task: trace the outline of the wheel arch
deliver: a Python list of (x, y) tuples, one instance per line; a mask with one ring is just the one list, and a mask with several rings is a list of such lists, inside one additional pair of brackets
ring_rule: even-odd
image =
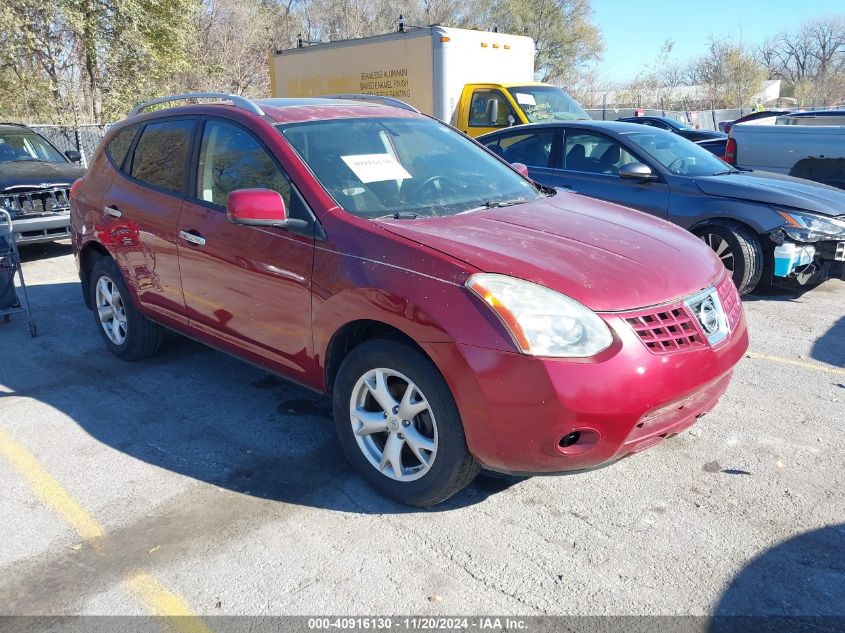
[(325, 353), (324, 376), (326, 391), (332, 391), (341, 364), (350, 351), (366, 341), (379, 339), (396, 341), (407, 345), (417, 350), (437, 366), (434, 360), (410, 335), (393, 325), (374, 319), (357, 319), (346, 323), (336, 330), (330, 339)]
[(99, 242), (92, 240), (83, 247), (79, 253), (79, 275), (82, 288), (84, 302), (87, 308), (91, 309), (90, 286), (90, 275), (97, 260), (102, 258), (111, 256), (107, 249)]
[(696, 235), (701, 230), (709, 226), (719, 226), (728, 228), (738, 226), (748, 230), (758, 235), (764, 234), (770, 232), (775, 229), (761, 230), (759, 225), (755, 226), (744, 218), (739, 218), (720, 216), (710, 216), (697, 222), (687, 229)]

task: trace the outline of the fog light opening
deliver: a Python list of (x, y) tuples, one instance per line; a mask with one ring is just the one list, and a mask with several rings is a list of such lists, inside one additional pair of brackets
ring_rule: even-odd
[(575, 431), (563, 436), (559, 442), (559, 446), (562, 448), (566, 448), (572, 446), (577, 443), (580, 439), (581, 435), (580, 431)]
[(594, 429), (583, 427), (581, 428), (573, 429), (559, 439), (556, 448), (559, 453), (569, 456), (573, 456), (582, 455), (596, 448), (599, 444), (601, 440), (601, 435)]

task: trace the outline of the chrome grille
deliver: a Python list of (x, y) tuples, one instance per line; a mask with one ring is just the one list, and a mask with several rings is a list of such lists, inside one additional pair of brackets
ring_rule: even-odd
[(33, 216), (63, 213), (68, 212), (70, 208), (69, 199), (69, 189), (65, 187), (54, 187), (50, 188), (26, 190), (8, 191), (0, 193), (0, 207), (4, 208), (13, 216)]

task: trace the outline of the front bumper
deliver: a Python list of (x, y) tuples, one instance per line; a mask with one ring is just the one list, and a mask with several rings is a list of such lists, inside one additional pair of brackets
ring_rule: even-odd
[(831, 241), (821, 242), (816, 245), (819, 273), (822, 279), (840, 279), (845, 280), (845, 238), (841, 241)]
[[(615, 345), (593, 359), (579, 361), (531, 357), (522, 354), (443, 343), (427, 346), (435, 361), (444, 371), (461, 413), (470, 451), (488, 470), (524, 474), (554, 473), (595, 468), (652, 446), (692, 425), (697, 419), (712, 409), (728, 386), (733, 368), (748, 349), (748, 334), (743, 314), (726, 339), (715, 348), (708, 346), (657, 354), (649, 350), (621, 316), (601, 315), (615, 332)], [(565, 437), (571, 440), (577, 432), (577, 441), (567, 446)]]
[(33, 217), (21, 216), (13, 219), (12, 228), (16, 243), (20, 245), (49, 242), (57, 240), (70, 238), (70, 214), (67, 212)]

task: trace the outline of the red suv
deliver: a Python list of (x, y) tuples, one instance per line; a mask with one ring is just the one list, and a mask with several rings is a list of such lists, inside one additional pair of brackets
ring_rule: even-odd
[(514, 473), (550, 473), (591, 468), (637, 452), (687, 428), (717, 403), (748, 343), (743, 309), (731, 279), (711, 249), (686, 231), (641, 213), (567, 192), (540, 187), (474, 141), (431, 118), (388, 105), (327, 99), (250, 101), (226, 95), (225, 102), (192, 105), (136, 115), (111, 128), (84, 177), (72, 187), (72, 230), (83, 294), (107, 347), (122, 359), (137, 360), (158, 351), (164, 327), (180, 332), (332, 397), (338, 437), (353, 466), (381, 493), (411, 505), (432, 506), (464, 488), (482, 468)]

